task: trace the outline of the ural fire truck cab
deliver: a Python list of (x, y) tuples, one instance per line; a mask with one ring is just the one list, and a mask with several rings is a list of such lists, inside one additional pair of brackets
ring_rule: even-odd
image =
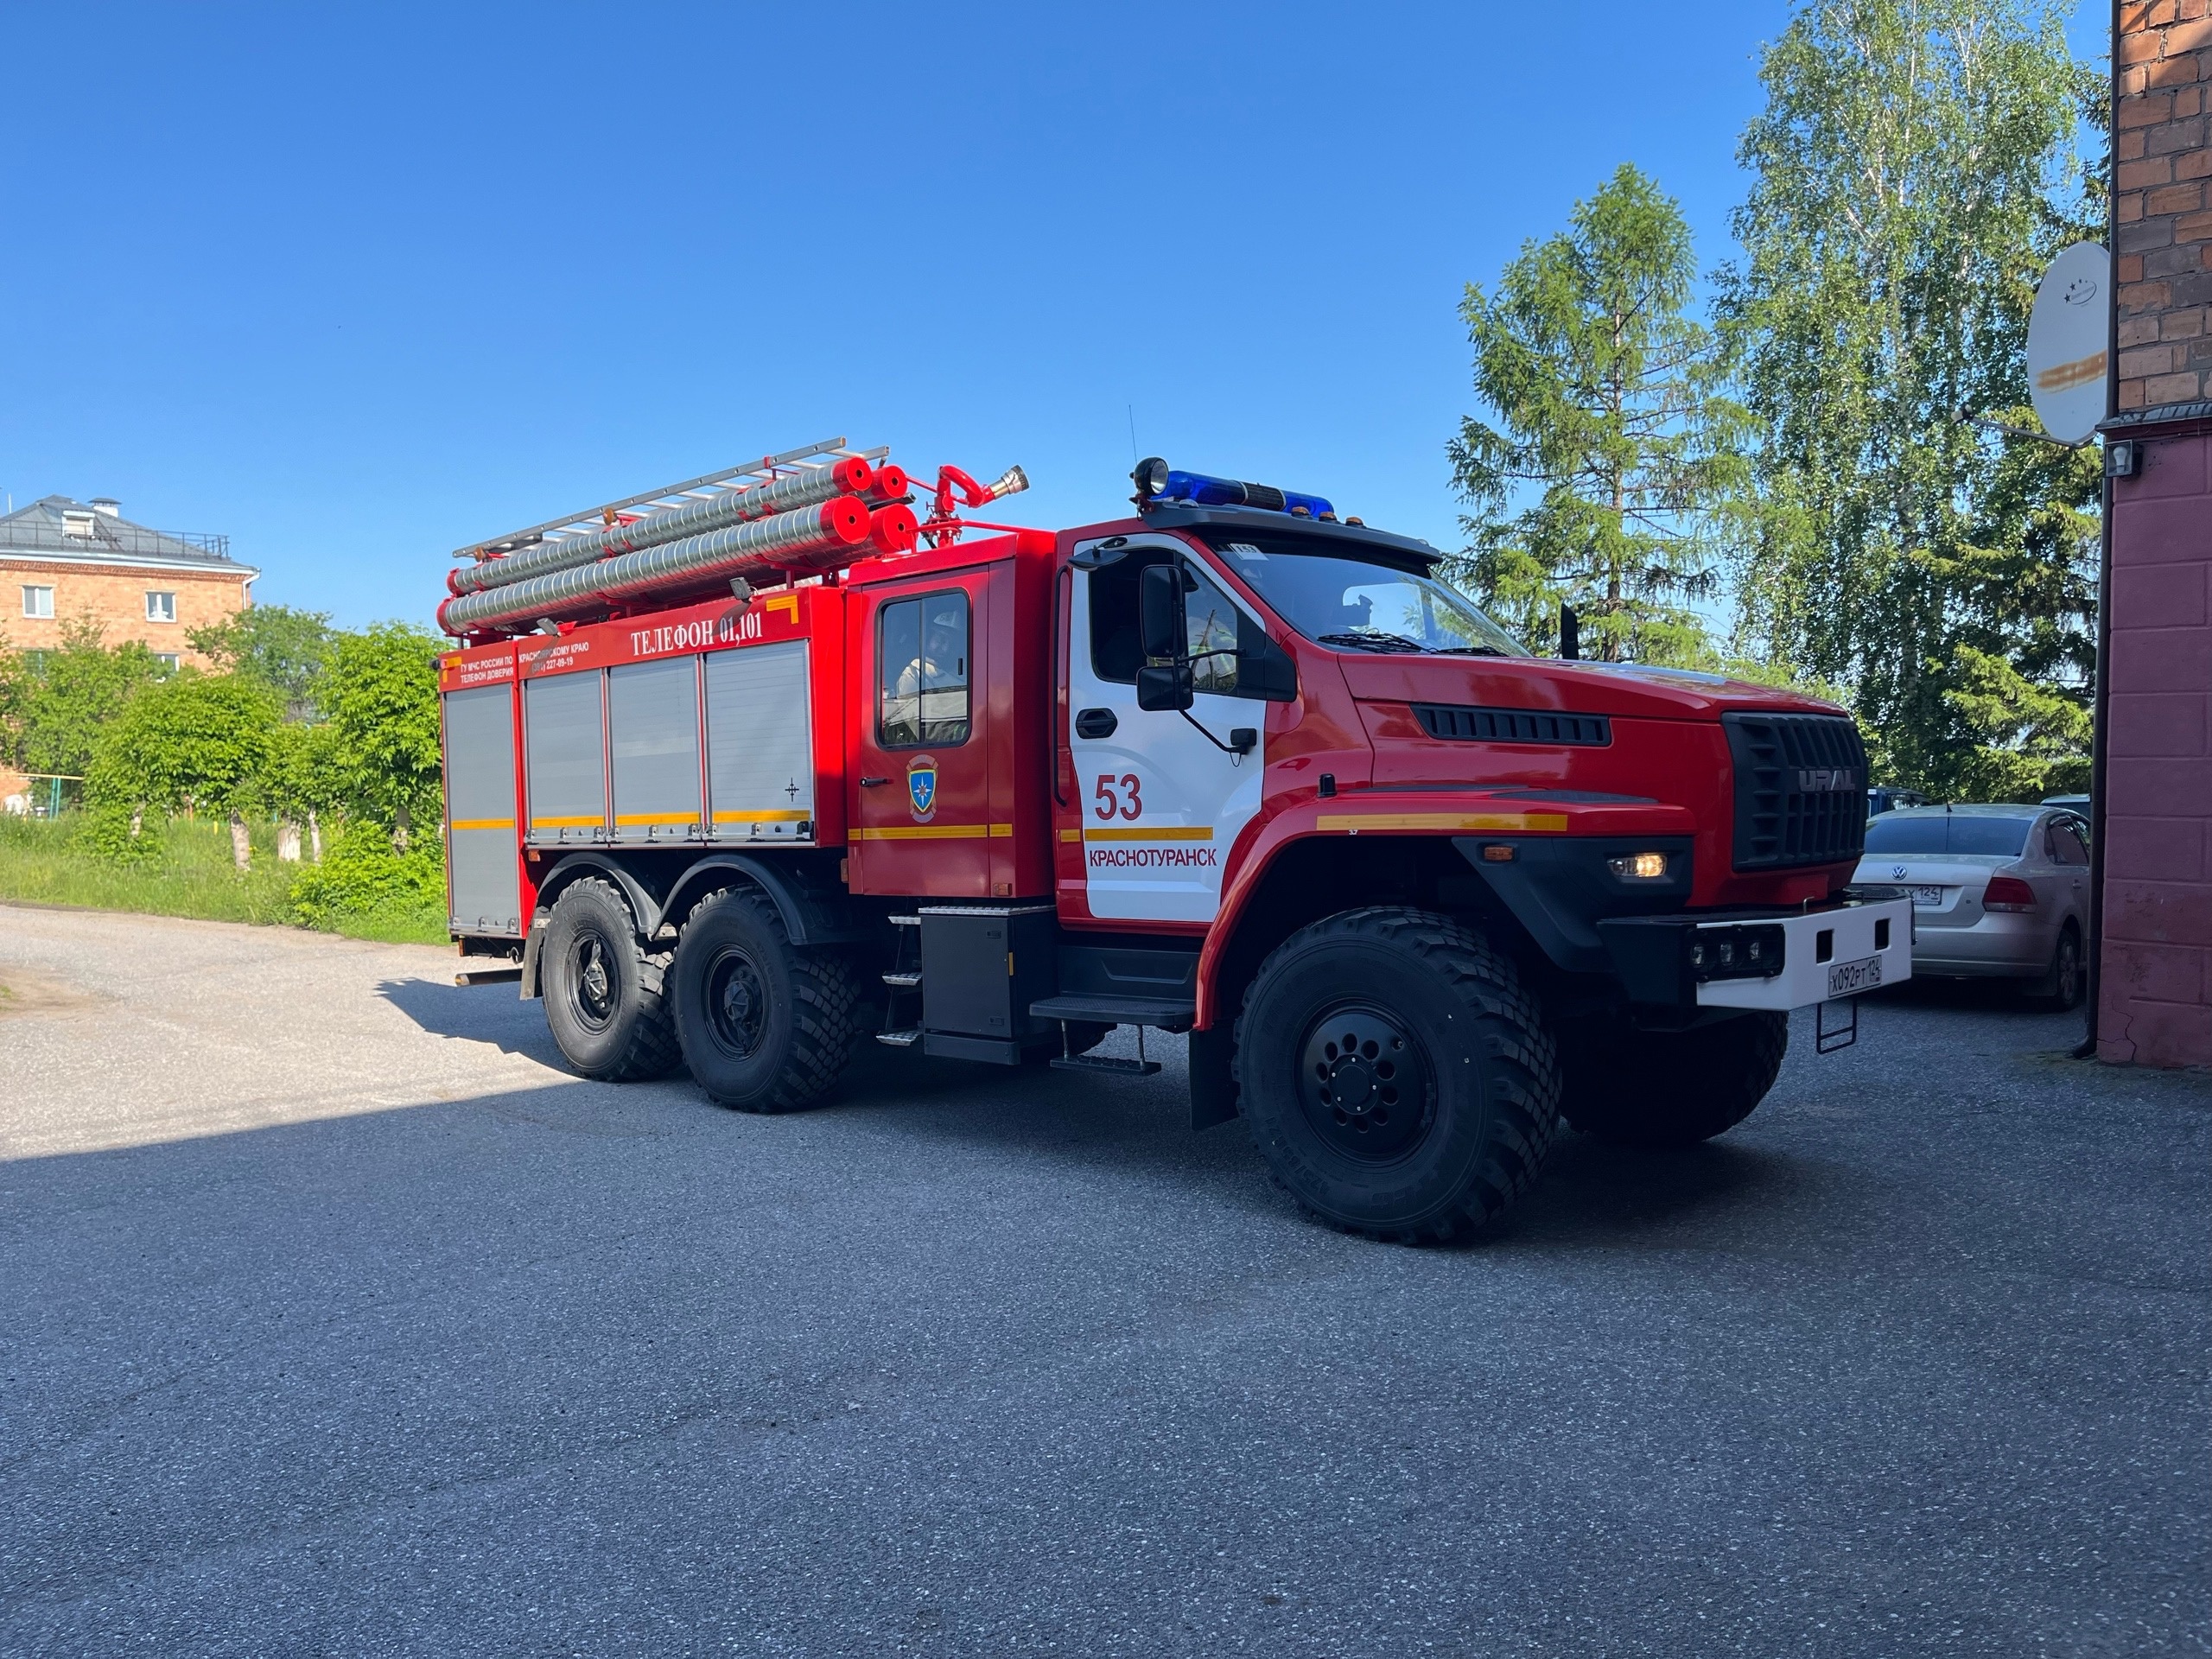
[[(772, 1113), (819, 1101), (867, 1040), (975, 1063), (1150, 1073), (1143, 1032), (1186, 1033), (1193, 1128), (1243, 1118), (1282, 1186), (1330, 1224), (1408, 1242), (1455, 1237), (1497, 1216), (1535, 1180), (1560, 1122), (1623, 1143), (1662, 1147), (1710, 1137), (1743, 1120), (1772, 1085), (1788, 1040), (1787, 1013), (1909, 976), (1912, 916), (1904, 895), (1847, 887), (1864, 832), (1865, 753), (1850, 716), (1815, 700), (1700, 673), (1534, 657), (1435, 575), (1436, 550), (1336, 516), (1327, 500), (1141, 464), (1133, 514), (1057, 533), (960, 518), (1022, 484), (1018, 470), (988, 488), (944, 468), (927, 524), (906, 512), (905, 474), (838, 442), (476, 547), (441, 619), (470, 641), (442, 662), (453, 929), (465, 957), (512, 961), (573, 1066), (600, 1079), (689, 1072), (716, 1102)], [(1137, 1059), (1090, 1052), (1117, 1026), (1137, 1028)]]

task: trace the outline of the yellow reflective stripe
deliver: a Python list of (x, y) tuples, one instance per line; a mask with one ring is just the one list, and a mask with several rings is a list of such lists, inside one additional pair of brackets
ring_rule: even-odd
[(486, 830), (512, 830), (514, 827), (514, 820), (511, 818), (453, 820), (448, 828), (455, 831)]
[(1560, 831), (1567, 830), (1569, 822), (1564, 814), (1524, 813), (1420, 813), (1387, 814), (1320, 815), (1316, 821), (1318, 830), (1357, 832), (1363, 830), (1435, 830), (1471, 832), (1535, 831)]
[(991, 838), (1011, 838), (1014, 827), (1010, 823), (994, 823), (989, 826), (989, 835)]
[(1077, 829), (1064, 829), (1059, 831), (1059, 840), (1065, 843), (1079, 843), (1083, 838), (1082, 831)]
[(735, 823), (804, 822), (813, 817), (810, 809), (779, 809), (772, 810), (715, 811), (712, 820), (716, 823)]
[(696, 823), (700, 819), (696, 810), (689, 812), (618, 815), (613, 822), (619, 826), (649, 825), (686, 825)]
[(594, 815), (585, 817), (533, 817), (529, 821), (531, 829), (603, 826), (605, 821), (602, 816)]
[(994, 836), (1012, 836), (1012, 824), (963, 824), (899, 825), (855, 828), (849, 832), (853, 840), (981, 839)]
[(767, 612), (785, 611), (791, 622), (795, 625), (798, 620), (799, 601), (795, 594), (768, 598), (765, 602), (764, 610)]
[(1215, 836), (1212, 826), (1184, 827), (1180, 826), (1096, 828), (1086, 826), (1082, 835), (1085, 841), (1100, 842), (1164, 841), (1173, 842), (1209, 842)]

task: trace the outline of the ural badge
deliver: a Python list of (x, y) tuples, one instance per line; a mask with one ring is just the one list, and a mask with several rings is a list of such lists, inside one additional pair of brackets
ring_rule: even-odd
[(907, 771), (907, 786), (912, 816), (918, 823), (928, 823), (934, 816), (938, 777), (937, 763), (933, 758), (925, 754), (916, 756), (909, 762)]

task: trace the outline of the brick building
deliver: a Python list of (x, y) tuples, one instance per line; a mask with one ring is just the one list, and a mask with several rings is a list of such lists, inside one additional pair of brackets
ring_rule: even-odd
[[(0, 645), (33, 653), (60, 645), (66, 624), (86, 617), (99, 624), (108, 645), (137, 640), (174, 665), (207, 666), (189, 644), (188, 632), (233, 615), (251, 603), (250, 586), (259, 572), (230, 558), (226, 537), (156, 531), (122, 518), (118, 502), (105, 497), (84, 504), (54, 494), (0, 517)], [(26, 792), (22, 777), (0, 766), (0, 803)]]
[(2104, 801), (2102, 951), (2096, 1033), (2101, 1058), (2166, 1065), (2212, 1065), (2212, 20), (2206, 0), (2123, 0), (2114, 48), (2116, 372), (2107, 435), (2113, 490)]

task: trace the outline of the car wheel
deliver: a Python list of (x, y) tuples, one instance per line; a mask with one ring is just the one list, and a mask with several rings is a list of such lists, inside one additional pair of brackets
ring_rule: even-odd
[(2070, 921), (2063, 928), (2048, 970), (2031, 995), (2056, 1011), (2069, 1011), (2080, 1006), (2086, 984), (2081, 938)]

